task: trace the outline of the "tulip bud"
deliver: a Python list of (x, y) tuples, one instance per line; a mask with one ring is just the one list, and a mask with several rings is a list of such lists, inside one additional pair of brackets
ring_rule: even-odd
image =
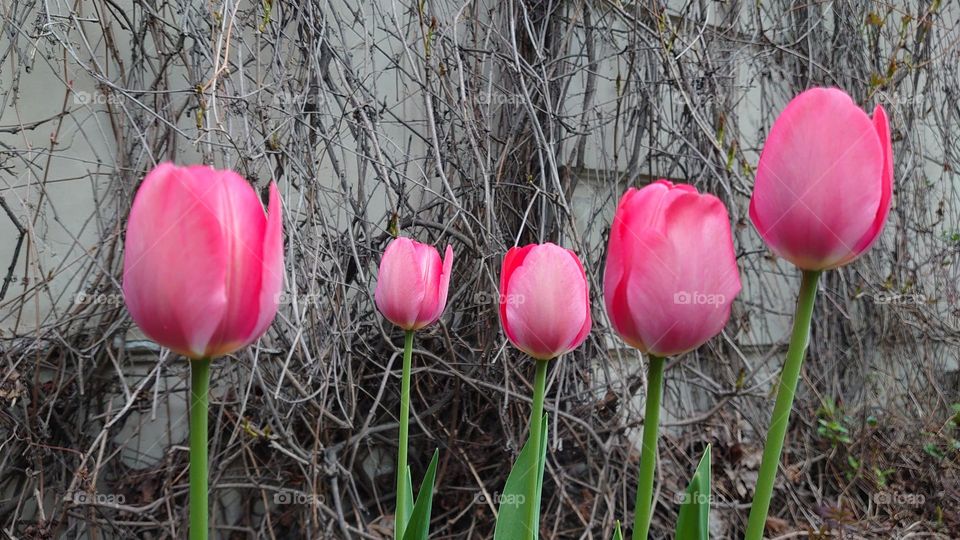
[(378, 308), (385, 317), (396, 325), (406, 330), (416, 330), (436, 322), (445, 308), (453, 260), (453, 249), (448, 245), (442, 263), (438, 251), (433, 247), (399, 236), (391, 241), (384, 252), (380, 263), (375, 293), (375, 301)]
[(893, 179), (892, 147), (887, 117), (883, 107), (876, 106), (872, 119), (843, 91), (832, 88), (814, 88), (800, 94), (790, 102), (775, 122), (766, 141), (760, 160), (750, 207), (751, 220), (763, 239), (773, 252), (804, 270), (822, 270), (835, 268), (852, 262), (871, 246), (880, 234), (890, 209)]
[(148, 337), (178, 353), (195, 359), (225, 355), (249, 344), (261, 336), (275, 317), (282, 287), (283, 269), (283, 250), (281, 204), (276, 186), (271, 184), (267, 215), (252, 185), (234, 172), (202, 166), (178, 167), (170, 163), (161, 163), (147, 175), (137, 192), (129, 216), (125, 240), (123, 282), (124, 298), (132, 318)]
[(587, 280), (580, 260), (574, 253), (551, 243), (515, 247), (509, 250), (503, 260), (500, 290), (500, 316), (503, 329), (511, 343), (534, 358), (542, 360), (551, 359), (576, 348), (584, 341), (591, 328), (591, 320)]
[(622, 197), (611, 227), (604, 281), (605, 304), (615, 331), (630, 345), (655, 356), (666, 357), (695, 349), (720, 332), (729, 318), (731, 305), (741, 288), (733, 247), (729, 218), (724, 204), (713, 195), (699, 193), (691, 186), (660, 180), (639, 190), (631, 188)]

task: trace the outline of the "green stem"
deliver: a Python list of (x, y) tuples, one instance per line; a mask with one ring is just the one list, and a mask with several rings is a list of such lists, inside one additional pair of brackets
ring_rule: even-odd
[(534, 385), (533, 405), (531, 410), (529, 440), (530, 446), (539, 458), (535, 463), (535, 468), (528, 476), (528, 485), (526, 500), (531, 502), (527, 505), (528, 513), (527, 521), (529, 538), (537, 540), (539, 530), (539, 502), (537, 498), (537, 492), (539, 488), (539, 462), (542, 428), (542, 423), (545, 395), (547, 369), (549, 364), (549, 360), (536, 360), (536, 369)]
[(208, 491), (208, 421), (210, 366), (212, 360), (208, 358), (190, 361), (191, 371), (191, 387), (189, 447), (189, 540), (207, 540), (209, 532)]
[(651, 355), (649, 359), (648, 378), (648, 389), (646, 399), (643, 429), (641, 456), (638, 480), (638, 486), (634, 514), (634, 523), (632, 535), (633, 540), (647, 540), (653, 511), (653, 502), (654, 480), (656, 467), (659, 420), (662, 399), (665, 359)]
[(746, 540), (758, 540), (762, 539), (784, 441), (798, 381), (808, 342), (813, 309), (816, 296), (819, 271), (804, 271), (798, 298), (791, 339), (781, 376), (773, 414), (766, 440), (756, 488), (745, 537)]
[(399, 434), (396, 491), (397, 508), (395, 515), (395, 538), (398, 540), (402, 539), (407, 525), (406, 521), (407, 517), (405, 510), (411, 502), (406, 500), (410, 489), (406, 486), (407, 474), (409, 418), (410, 375), (411, 371), (413, 340), (415, 331), (407, 330), (405, 336), (401, 383), (400, 422)]

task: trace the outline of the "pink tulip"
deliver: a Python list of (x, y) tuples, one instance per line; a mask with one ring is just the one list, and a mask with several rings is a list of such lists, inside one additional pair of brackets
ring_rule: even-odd
[(890, 210), (893, 181), (892, 147), (887, 117), (883, 107), (876, 106), (872, 120), (843, 90), (815, 88), (804, 92), (791, 101), (773, 125), (761, 155), (750, 207), (750, 217), (757, 230), (773, 252), (805, 270), (831, 269), (850, 263), (870, 247), (879, 236)]
[(399, 236), (390, 242), (381, 259), (375, 293), (375, 301), (378, 308), (385, 317), (396, 325), (406, 330), (416, 330), (436, 322), (445, 308), (453, 261), (453, 250), (448, 244), (442, 264), (438, 251), (433, 247)]
[(605, 304), (614, 329), (628, 344), (650, 354), (661, 357), (675, 355), (695, 349), (720, 332), (728, 320), (732, 302), (741, 288), (733, 247), (730, 224), (726, 208), (720, 200), (710, 194), (700, 194), (692, 186), (660, 180), (639, 190), (631, 188), (622, 197), (611, 227), (604, 281)]
[(500, 289), (500, 312), (501, 324), (509, 340), (519, 349), (539, 360), (551, 359), (577, 348), (585, 339), (591, 328), (591, 318), (587, 280), (582, 264), (574, 252), (549, 243), (510, 248), (503, 259)]
[(283, 276), (283, 251), (281, 206), (277, 187), (271, 183), (268, 216), (252, 186), (235, 172), (202, 166), (178, 167), (170, 163), (161, 163), (147, 175), (137, 193), (130, 212), (125, 241), (123, 284), (124, 297), (132, 318), (147, 336), (173, 351), (195, 359), (226, 355), (256, 340), (266, 331), (277, 311)]

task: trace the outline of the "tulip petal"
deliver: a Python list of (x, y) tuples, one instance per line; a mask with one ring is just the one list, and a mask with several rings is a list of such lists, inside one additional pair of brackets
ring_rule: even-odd
[[(674, 287), (666, 290), (673, 293), (671, 299), (662, 294), (658, 300), (667, 320), (675, 323), (661, 335), (647, 337), (649, 350), (659, 356), (671, 356), (697, 348), (720, 332), (729, 318), (732, 302), (742, 288), (737, 269), (728, 215), (722, 201), (711, 195), (690, 195), (680, 197), (667, 209), (666, 218), (670, 225), (666, 236), (672, 248), (668, 254), (659, 254), (665, 261), (674, 258), (671, 268)], [(647, 286), (657, 287), (648, 282)]]
[(418, 261), (414, 242), (407, 238), (399, 237), (391, 241), (384, 252), (379, 268), (375, 296), (376, 305), (388, 320), (405, 329), (414, 329), (424, 296), (423, 278)]
[(883, 151), (883, 171), (881, 177), (881, 197), (876, 217), (871, 227), (855, 246), (853, 258), (870, 248), (879, 236), (885, 224), (891, 207), (893, 183), (893, 173), (892, 144), (887, 114), (882, 106), (878, 105), (874, 111), (873, 120)]
[(418, 329), (434, 322), (442, 310), (439, 304), (439, 288), (442, 271), (442, 264), (438, 251), (432, 246), (419, 243), (414, 243), (415, 256), (423, 286), (423, 297), (420, 304), (414, 327)]
[[(675, 185), (665, 180), (659, 180), (639, 190), (631, 187), (622, 197), (611, 226), (604, 280), (604, 297), (611, 323), (617, 333), (632, 346), (643, 349), (644, 345), (639, 339), (640, 331), (636, 324), (637, 320), (628, 304), (627, 275), (636, 264), (644, 264), (635, 252), (641, 245), (641, 239), (650, 230), (662, 232), (666, 230), (665, 211), (679, 196), (698, 192), (692, 186), (681, 184)], [(647, 255), (657, 254), (646, 247)]]
[(499, 310), (501, 325), (509, 340), (514, 343), (517, 343), (517, 338), (508, 323), (507, 314), (507, 305), (517, 300), (512, 297), (509, 289), (510, 279), (516, 269), (520, 267), (527, 256), (536, 245), (531, 244), (521, 247), (514, 247), (508, 250), (503, 260), (502, 265), (500, 285)]
[(631, 322), (635, 329), (635, 334), (622, 334), (626, 342), (644, 352), (657, 353), (661, 354), (672, 344), (664, 342), (672, 339), (671, 332), (685, 321), (676, 319), (673, 312), (674, 292), (679, 286), (679, 277), (674, 269), (679, 267), (681, 263), (667, 237), (651, 228), (638, 232), (638, 237), (634, 239), (635, 256), (638, 262), (630, 267), (628, 276), (623, 280), (624, 293), (622, 301), (623, 318)]
[[(434, 286), (425, 288), (434, 300), (431, 302), (430, 309), (422, 312), (419, 318), (420, 322), (419, 327), (427, 326), (437, 321), (444, 310), (446, 305), (453, 260), (453, 252), (452, 247), (448, 245), (445, 251), (442, 267), (438, 272), (432, 272), (438, 276), (437, 278), (431, 278), (431, 282), (436, 282)], [(439, 257), (435, 250), (431, 247), (434, 256)]]
[[(227, 252), (218, 216), (203, 202), (208, 192), (196, 190), (182, 170), (169, 163), (161, 163), (146, 176), (135, 197), (129, 216), (125, 241), (123, 283), (124, 296), (132, 318), (148, 337), (178, 353), (195, 358), (203, 356), (227, 309), (227, 294), (225, 282), (227, 271)], [(205, 189), (217, 189), (213, 184)]]
[(252, 342), (262, 336), (276, 316), (283, 287), (284, 267), (282, 224), (282, 205), (278, 190), (275, 183), (271, 183), (269, 189), (268, 215), (262, 243), (261, 274), (257, 321), (252, 331), (243, 339), (248, 343)]
[(515, 301), (506, 303), (506, 317), (504, 325), (516, 339), (515, 345), (535, 358), (550, 359), (562, 354), (581, 332), (589, 311), (584, 302), (570, 300), (574, 298), (586, 298), (586, 286), (582, 269), (569, 256), (566, 250), (548, 242), (528, 251), (521, 265), (515, 267), (510, 276), (507, 292)]
[(583, 288), (583, 303), (586, 307), (584, 320), (580, 330), (571, 342), (567, 344), (566, 350), (573, 350), (580, 346), (586, 338), (590, 331), (592, 326), (592, 322), (590, 306), (589, 291), (589, 287), (584, 268), (579, 258), (571, 251), (566, 251), (577, 265), (585, 285)]
[(729, 317), (730, 307), (740, 287), (728, 215), (722, 202), (710, 194), (701, 195), (690, 185), (671, 185), (663, 180), (637, 191), (629, 190), (623, 197), (612, 225), (605, 278), (605, 301), (615, 330), (629, 344), (645, 352), (663, 357), (679, 354), (698, 347), (721, 331)]
[[(626, 297), (626, 277), (633, 263), (636, 240), (632, 233), (627, 233), (625, 222), (628, 217), (627, 209), (631, 207), (629, 201), (639, 192), (631, 187), (624, 195), (618, 205), (610, 231), (604, 276), (604, 294), (605, 304), (614, 330), (621, 336), (637, 336), (639, 331), (633, 323)], [(639, 343), (630, 343), (636, 347)]]
[(881, 204), (881, 192), (877, 184), (883, 169), (883, 149), (877, 136), (877, 129), (863, 110), (856, 106), (848, 95), (837, 89), (814, 88), (805, 92), (790, 102), (772, 128), (761, 155), (750, 211), (751, 218), (761, 235), (774, 252), (804, 269), (821, 269), (833, 267), (845, 260), (872, 226)]
[(215, 192), (205, 200), (220, 217), (220, 224), (226, 246), (228, 261), (226, 283), (228, 298), (227, 310), (212, 341), (216, 348), (207, 352), (211, 356), (219, 356), (233, 351), (249, 343), (259, 318), (262, 275), (264, 266), (263, 253), (263, 242), (267, 221), (262, 205), (255, 191), (249, 183), (233, 171), (212, 169), (207, 167), (191, 167), (194, 190), (206, 190), (211, 184), (216, 186)]

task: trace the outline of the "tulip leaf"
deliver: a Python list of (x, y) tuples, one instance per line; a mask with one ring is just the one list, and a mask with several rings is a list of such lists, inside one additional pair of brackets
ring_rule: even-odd
[(540, 449), (538, 457), (538, 478), (537, 482), (535, 506), (536, 510), (536, 516), (535, 523), (531, 524), (533, 535), (533, 540), (537, 540), (539, 531), (541, 498), (544, 472), (545, 468), (548, 431), (548, 416), (545, 412), (541, 423), (542, 429), (540, 440)]
[(435, 477), (438, 460), (439, 451), (435, 450), (434, 454), (426, 473), (411, 514), (403, 535), (403, 540), (427, 540), (431, 518), (433, 491)]
[(708, 445), (687, 488), (679, 513), (675, 537), (679, 539), (690, 540), (709, 540), (709, 524), (711, 481), (711, 446)]
[[(514, 540), (530, 538), (528, 532), (532, 530), (534, 540), (538, 539), (539, 529), (539, 512), (541, 499), (542, 483), (546, 458), (546, 445), (548, 430), (548, 415), (544, 414), (541, 426), (540, 447), (538, 453), (533, 449), (529, 438), (522, 449), (508, 477), (502, 493), (500, 495), (498, 516), (494, 534), (494, 540)], [(535, 501), (526, 501), (529, 475), (536, 470), (538, 480)], [(536, 523), (528, 524), (528, 503), (536, 506)]]
[(406, 468), (406, 480), (405, 484), (401, 489), (405, 490), (407, 494), (405, 499), (403, 508), (398, 509), (398, 513), (403, 517), (403, 524), (409, 523), (413, 512), (414, 498), (412, 486), (413, 486), (411, 472), (409, 465)]
[(617, 519), (613, 538), (612, 540), (623, 540), (623, 536), (622, 535), (620, 521), (618, 520)]

